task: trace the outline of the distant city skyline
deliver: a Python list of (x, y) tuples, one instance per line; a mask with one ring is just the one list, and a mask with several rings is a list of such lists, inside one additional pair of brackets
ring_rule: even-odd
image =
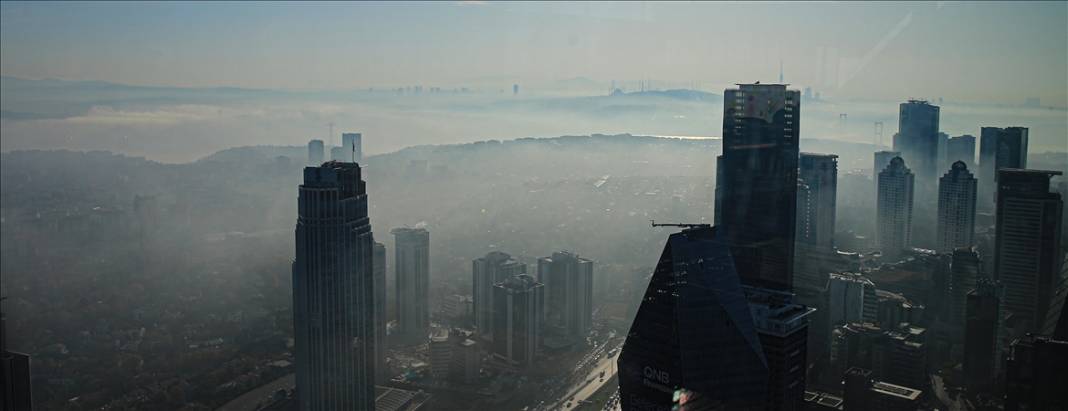
[[(598, 82), (651, 80), (652, 85), (693, 86), (715, 92), (737, 82), (777, 82), (782, 69), (785, 82), (842, 98), (939, 98), (976, 102), (1020, 103), (1037, 96), (1043, 105), (1068, 107), (1068, 40), (1065, 31), (1068, 3), (910, 2), (866, 4), (846, 3), (497, 3), (493, 2), (316, 4), (62, 3), (3, 2), (0, 73), (5, 76), (107, 81), (138, 85), (328, 90), (413, 85), (437, 86), (488, 85), (510, 90), (516, 82), (524, 92), (549, 84), (578, 79)], [(634, 23), (657, 29), (633, 30)]]

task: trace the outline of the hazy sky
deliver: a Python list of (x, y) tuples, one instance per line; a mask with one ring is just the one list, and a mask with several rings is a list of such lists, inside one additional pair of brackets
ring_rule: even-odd
[(698, 84), (713, 91), (733, 82), (777, 81), (781, 59), (787, 83), (819, 89), (831, 97), (896, 99), (918, 97), (1018, 103), (1028, 96), (1041, 97), (1044, 105), (1067, 106), (1068, 94), (1068, 2), (1012, 3), (560, 3), (359, 3), (297, 4), (275, 3), (2, 3), (0, 7), (0, 72), (6, 76), (114, 81), (128, 84), (320, 89), (416, 84), (450, 86), (492, 81), (533, 85), (580, 76), (602, 81), (648, 79)]

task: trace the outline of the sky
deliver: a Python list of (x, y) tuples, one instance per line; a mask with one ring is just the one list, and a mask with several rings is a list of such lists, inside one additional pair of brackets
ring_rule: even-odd
[(781, 62), (786, 82), (844, 99), (946, 98), (956, 101), (1018, 104), (1028, 97), (1040, 97), (1044, 106), (1068, 107), (1068, 2), (1039, 2), (741, 3), (519, 3), (471, 2), (395, 3), (24, 3), (6, 1), (0, 4), (0, 74), (5, 76), (107, 81), (127, 84), (207, 87), (218, 86), (282, 89), (319, 90), (416, 85), (452, 87), (496, 81), (535, 86), (580, 77), (601, 81), (649, 79), (669, 85), (693, 85), (713, 92), (737, 82), (778, 81)]

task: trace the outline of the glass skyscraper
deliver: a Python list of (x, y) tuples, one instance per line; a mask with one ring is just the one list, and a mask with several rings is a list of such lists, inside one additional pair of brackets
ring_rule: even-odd
[(295, 260), (292, 265), (293, 277), (293, 301), (297, 396), (301, 411), (373, 409), (376, 350), (373, 257), (373, 237), (368, 216), (366, 187), (356, 163), (329, 162), (304, 169), (304, 182), (299, 189)]
[(793, 263), (797, 192), (800, 114), (800, 99), (798, 90), (789, 90), (782, 84), (741, 84), (738, 89), (727, 89), (724, 96), (723, 153), (717, 163), (717, 178), (715, 220), (717, 225), (726, 229), (738, 274), (746, 285), (789, 291), (793, 285)]
[(727, 236), (717, 228), (703, 226), (672, 234), (668, 239), (628, 334), (618, 361), (621, 405), (623, 409), (655, 410), (700, 409), (762, 410), (768, 393), (769, 373), (757, 328), (727, 245)]

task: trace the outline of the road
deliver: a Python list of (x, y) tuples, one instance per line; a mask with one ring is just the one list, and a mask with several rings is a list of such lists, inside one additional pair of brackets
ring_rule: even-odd
[(295, 374), (289, 374), (272, 382), (259, 387), (248, 392), (220, 407), (215, 411), (251, 411), (256, 409), (257, 405), (268, 398), (280, 389), (292, 389), (295, 385)]
[[(562, 398), (562, 404), (558, 404), (554, 409), (567, 410), (571, 410), (577, 407), (580, 401), (585, 400), (595, 394), (617, 372), (616, 363), (621, 350), (618, 350), (613, 356), (600, 360), (597, 365), (586, 376), (584, 381), (572, 391)], [(601, 372), (605, 372), (603, 378), (601, 378)], [(573, 397), (573, 400), (569, 402), (567, 400)]]

